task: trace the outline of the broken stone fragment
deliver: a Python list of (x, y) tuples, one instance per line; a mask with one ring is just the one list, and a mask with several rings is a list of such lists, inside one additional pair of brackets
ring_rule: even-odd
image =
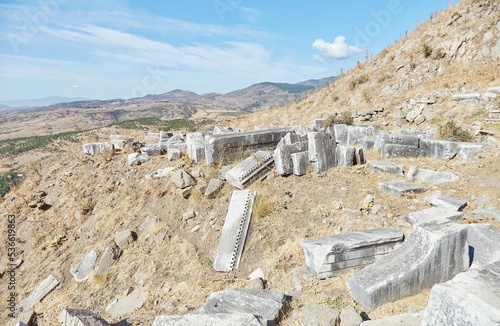
[(300, 317), (300, 324), (303, 325), (326, 326), (334, 325), (338, 325), (340, 312), (336, 310), (321, 304), (313, 304), (307, 304), (302, 310)]
[(98, 276), (105, 275), (109, 269), (120, 256), (122, 252), (121, 250), (113, 240), (106, 247), (97, 266), (96, 266), (94, 271), (94, 275)]
[(224, 184), (222, 180), (214, 178), (212, 178), (209, 182), (204, 194), (205, 197), (209, 198), (213, 198), (217, 195)]
[(123, 249), (122, 250), (126, 248), (137, 239), (137, 235), (136, 233), (132, 231), (127, 229), (116, 233), (114, 238), (115, 242), (119, 248)]
[(91, 311), (83, 309), (78, 309), (64, 308), (61, 312), (58, 319), (62, 326), (109, 326), (109, 323), (97, 314)]
[(248, 313), (217, 313), (203, 314), (198, 313), (194, 314), (190, 314), (179, 316), (160, 316), (156, 317), (153, 323), (153, 326), (187, 326), (202, 325), (233, 326), (237, 325), (254, 326), (261, 326), (265, 324), (252, 314)]
[(122, 315), (127, 314), (133, 311), (142, 307), (145, 301), (144, 296), (140, 293), (133, 293), (126, 296), (115, 300), (108, 305), (105, 310), (112, 318), (116, 318)]
[(74, 278), (77, 282), (81, 282), (87, 279), (91, 274), (95, 267), (96, 262), (98, 256), (96, 250), (91, 250), (79, 263), (70, 269), (70, 273), (72, 274)]
[(410, 193), (421, 193), (425, 191), (425, 188), (416, 184), (404, 181), (398, 180), (394, 180), (385, 183), (381, 183), (379, 184), (379, 188), (386, 191), (391, 192), (397, 195), (402, 195)]
[(175, 171), (171, 177), (171, 181), (179, 188), (182, 189), (196, 185), (196, 181), (194, 177), (193, 177), (186, 171), (182, 169), (179, 169)]

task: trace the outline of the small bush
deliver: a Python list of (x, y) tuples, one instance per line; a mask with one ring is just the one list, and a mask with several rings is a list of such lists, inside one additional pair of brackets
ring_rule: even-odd
[(445, 124), (439, 126), (439, 137), (440, 139), (460, 141), (463, 142), (470, 142), (474, 141), (474, 136), (469, 132), (459, 127), (452, 119)]
[(347, 112), (343, 112), (342, 114), (336, 116), (334, 120), (334, 123), (337, 124), (341, 124), (352, 125), (354, 121), (353, 117)]
[(424, 44), (423, 47), (424, 54), (425, 58), (427, 58), (431, 56), (433, 52), (433, 50), (431, 46), (427, 44)]
[(265, 193), (259, 193), (256, 197), (253, 207), (253, 212), (256, 218), (262, 218), (270, 214), (273, 210), (273, 203), (269, 194)]

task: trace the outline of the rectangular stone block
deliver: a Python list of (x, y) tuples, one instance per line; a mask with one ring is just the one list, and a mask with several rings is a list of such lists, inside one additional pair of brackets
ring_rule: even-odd
[(348, 126), (345, 124), (334, 124), (334, 133), (337, 144), (348, 145)]
[(199, 132), (189, 133), (186, 136), (186, 143), (187, 153), (188, 157), (192, 159), (197, 163), (202, 162), (205, 158), (205, 147), (204, 138), (203, 134)]
[(324, 133), (312, 132), (308, 134), (308, 146), (309, 160), (315, 173), (320, 173), (325, 171), (332, 167), (337, 166), (336, 155), (336, 144), (334, 135), (329, 133)]
[(447, 196), (439, 194), (435, 194), (433, 195), (424, 199), (432, 206), (446, 208), (452, 210), (458, 211), (462, 211), (467, 205), (467, 201), (449, 196)]
[(219, 244), (213, 266), (214, 269), (221, 272), (229, 272), (236, 268), (238, 268), (250, 223), (252, 215), (252, 210), (256, 192), (248, 190), (235, 190), (232, 195), (225, 221), (222, 229)]
[(169, 161), (178, 160), (180, 159), (181, 155), (181, 150), (178, 148), (171, 148), (167, 153), (167, 158)]
[(347, 141), (347, 145), (361, 144), (364, 138), (374, 138), (376, 134), (376, 132), (375, 128), (371, 125), (348, 125), (347, 128), (348, 134)]
[(256, 181), (261, 180), (271, 173), (274, 162), (273, 152), (259, 151), (258, 152), (249, 157), (233, 168), (224, 174), (225, 178), (228, 183), (241, 190)]
[(106, 151), (112, 151), (114, 148), (112, 143), (108, 142), (97, 142), (95, 143), (90, 143), (84, 144), (82, 145), (83, 153), (90, 155), (94, 155), (105, 152)]
[(419, 147), (420, 143), (420, 138), (418, 137), (419, 136), (396, 133), (398, 134), (384, 134), (382, 135), (382, 139), (383, 143), (388, 144), (393, 144), (410, 146)]
[(425, 151), (415, 146), (408, 145), (392, 144), (383, 144), (381, 150), (381, 156), (384, 157), (421, 157), (426, 156)]
[(146, 145), (148, 146), (141, 147), (141, 154), (148, 154), (146, 155), (150, 157), (154, 156), (158, 156), (161, 155), (161, 149), (159, 146), (155, 145)]
[(420, 147), (426, 154), (426, 156), (437, 158), (448, 159), (455, 157), (458, 153), (458, 143), (449, 141), (440, 140), (436, 140), (422, 139), (420, 143)]
[(236, 288), (212, 293), (204, 304), (200, 309), (200, 313), (205, 313), (209, 314), (218, 313), (249, 313), (260, 318), (268, 325), (277, 325), (284, 314), (287, 310), (288, 303), (284, 294), (279, 292), (259, 289), (252, 289)]
[(398, 180), (395, 180), (384, 183), (379, 183), (379, 188), (386, 191), (391, 192), (400, 196), (409, 193), (421, 193), (425, 191), (425, 188), (416, 184), (404, 181)]
[(316, 239), (302, 241), (301, 245), (304, 250), (306, 265), (309, 271), (317, 278), (322, 279), (342, 274), (349, 268), (356, 267), (360, 267), (374, 262), (377, 256), (388, 253), (401, 244), (403, 240), (403, 233), (397, 230), (389, 228), (381, 228), (354, 232), (340, 235), (329, 236)]
[(457, 221), (463, 219), (464, 217), (463, 213), (458, 211), (446, 208), (440, 207), (433, 207), (422, 210), (412, 212), (406, 215), (405, 218), (408, 222), (412, 224), (416, 224), (427, 223), (435, 221), (439, 222), (452, 221)]
[(354, 165), (356, 160), (355, 157), (356, 150), (354, 147), (342, 145), (337, 145), (336, 148), (337, 164), (342, 166), (345, 167), (350, 167)]
[(307, 172), (307, 167), (309, 163), (309, 154), (306, 150), (306, 152), (303, 152), (291, 154), (292, 163), (293, 169), (293, 174), (299, 176), (305, 175)]
[(487, 224), (468, 224), (469, 257), (470, 269), (480, 269), (487, 265), (500, 261), (500, 250), (498, 250), (498, 245), (500, 242), (500, 231)]
[(355, 165), (361, 165), (366, 163), (366, 161), (364, 155), (363, 148), (356, 148), (355, 151)]
[(274, 158), (274, 162), (276, 170), (279, 175), (289, 175), (293, 173), (293, 162), (291, 156), (293, 154), (307, 151), (308, 147), (308, 141), (304, 142), (297, 142), (289, 145), (287, 144), (279, 145), (274, 152), (273, 156)]
[(217, 164), (222, 160), (225, 164), (231, 162), (237, 157), (243, 155), (249, 155), (258, 150), (274, 150), (279, 141), (292, 129), (288, 127), (286, 128), (280, 128), (266, 129), (246, 132), (229, 134), (209, 135), (205, 136), (205, 150), (206, 160), (208, 165)]
[(197, 325), (212, 326), (233, 326), (237, 325), (254, 326), (260, 326), (265, 325), (256, 317), (249, 313), (219, 313), (203, 314), (198, 313), (194, 314), (190, 314), (175, 316), (157, 316), (152, 325), (155, 326), (193, 326)]
[(348, 287), (352, 297), (356, 301), (366, 309), (372, 311), (383, 304), (395, 301), (418, 293), (424, 289), (430, 288), (435, 284), (445, 282), (469, 267), (469, 251), (467, 237), (467, 226), (446, 221), (441, 223), (433, 222), (415, 225), (405, 242), (394, 251), (380, 258), (374, 263), (364, 268), (348, 280)]
[(457, 275), (452, 279), (442, 284), (437, 284), (432, 287), (428, 305), (424, 313), (421, 325), (425, 326), (444, 325), (500, 325), (500, 302), (499, 298), (500, 280), (500, 261), (486, 266), (479, 271), (475, 270), (471, 270)]
[(390, 162), (373, 160), (368, 160), (367, 162), (369, 165), (372, 172), (377, 173), (389, 173), (394, 175), (401, 176), (403, 175), (403, 166), (401, 165)]
[(417, 179), (421, 181), (433, 184), (439, 184), (458, 181), (461, 178), (457, 174), (449, 172), (445, 172), (423, 169), (421, 169), (415, 166), (410, 166), (407, 174), (409, 178), (413, 179)]

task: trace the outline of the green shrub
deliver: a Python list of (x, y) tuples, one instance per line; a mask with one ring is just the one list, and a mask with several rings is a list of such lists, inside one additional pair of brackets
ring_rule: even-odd
[(460, 127), (452, 120), (450, 120), (443, 125), (439, 125), (439, 138), (442, 139), (459, 141), (464, 142), (470, 142), (474, 141), (474, 137), (469, 131), (465, 130)]

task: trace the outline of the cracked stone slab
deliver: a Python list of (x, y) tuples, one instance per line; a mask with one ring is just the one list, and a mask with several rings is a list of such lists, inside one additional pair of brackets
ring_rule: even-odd
[(405, 218), (411, 225), (425, 223), (436, 221), (456, 221), (464, 219), (464, 214), (456, 210), (444, 207), (433, 207), (413, 212), (410, 213), (405, 216)]
[(392, 162), (373, 160), (368, 160), (367, 162), (372, 172), (377, 173), (389, 173), (394, 175), (401, 176), (403, 175), (403, 166)]
[(95, 250), (91, 250), (79, 263), (70, 269), (70, 273), (72, 274), (74, 278), (77, 282), (81, 282), (87, 279), (95, 268), (96, 263), (98, 255)]
[(196, 314), (188, 314), (180, 316), (160, 316), (156, 317), (152, 325), (153, 326), (193, 326), (197, 325), (212, 326), (263, 326), (259, 319), (252, 314), (248, 313), (217, 313), (203, 314), (200, 313)]
[(433, 195), (425, 198), (426, 202), (433, 206), (451, 209), (457, 211), (462, 211), (467, 205), (467, 201), (465, 200), (439, 194), (435, 194)]
[(27, 311), (33, 307), (33, 306), (39, 302), (59, 284), (59, 282), (54, 276), (50, 275), (43, 281), (42, 281), (28, 297), (20, 301), (16, 306), (16, 311)]
[(425, 188), (419, 185), (412, 183), (404, 181), (398, 180), (394, 180), (385, 183), (381, 183), (379, 184), (379, 188), (386, 191), (391, 192), (400, 196), (409, 193), (421, 193), (425, 191)]

